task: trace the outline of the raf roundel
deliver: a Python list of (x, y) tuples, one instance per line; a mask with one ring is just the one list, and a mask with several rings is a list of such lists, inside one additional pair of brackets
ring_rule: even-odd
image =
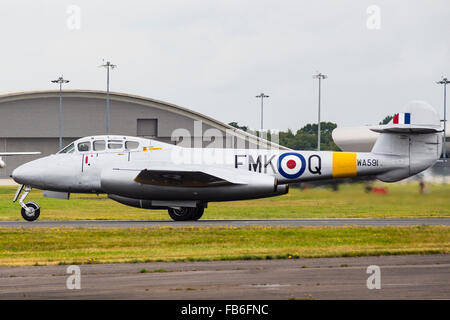
[(278, 162), (278, 168), (279, 172), (282, 176), (286, 178), (293, 179), (300, 177), (304, 172), (306, 167), (306, 163), (305, 159), (301, 154), (295, 153), (285, 153), (279, 157)]

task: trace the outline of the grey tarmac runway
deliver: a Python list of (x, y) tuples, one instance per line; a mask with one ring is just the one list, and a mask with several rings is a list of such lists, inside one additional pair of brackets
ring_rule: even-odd
[[(66, 288), (67, 274), (67, 266), (0, 267), (0, 299), (450, 299), (450, 255), (408, 255), (402, 256), (359, 257), (282, 260), (221, 261), (205, 262), (165, 262), (134, 264), (115, 264), (81, 265), (81, 289), (70, 290)], [(366, 283), (369, 276), (366, 271), (369, 265), (378, 265), (381, 271), (381, 289), (368, 289)], [(140, 273), (143, 268), (150, 270), (159, 270), (159, 272)]]
[(439, 218), (385, 219), (345, 218), (347, 219), (256, 219), (234, 220), (212, 220), (204, 219), (197, 221), (187, 221), (183, 222), (179, 221), (163, 220), (80, 220), (60, 221), (38, 220), (33, 222), (19, 221), (0, 221), (0, 227), (12, 228), (61, 227), (76, 227), (99, 228), (140, 228), (163, 227), (218, 227), (231, 226), (235, 227), (256, 226), (282, 226), (289, 227), (312, 226), (404, 226), (427, 225), (439, 225), (450, 226), (450, 218)]

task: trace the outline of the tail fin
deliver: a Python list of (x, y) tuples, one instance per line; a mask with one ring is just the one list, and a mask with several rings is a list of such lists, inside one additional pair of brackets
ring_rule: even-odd
[(391, 170), (377, 176), (378, 179), (387, 182), (394, 182), (408, 177), (418, 173), (432, 166), (440, 157), (442, 150), (442, 130), (438, 114), (430, 105), (425, 102), (419, 101), (414, 101), (407, 104), (403, 113), (396, 114), (389, 124), (370, 128), (371, 130), (381, 133), (376, 142), (371, 152), (375, 154), (379, 154), (395, 156), (402, 162), (406, 159), (408, 166)]

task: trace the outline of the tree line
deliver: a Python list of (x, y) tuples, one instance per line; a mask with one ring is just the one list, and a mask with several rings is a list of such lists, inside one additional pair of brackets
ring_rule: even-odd
[[(312, 124), (310, 123), (295, 132), (289, 128), (287, 131), (279, 131), (279, 144), (294, 150), (317, 150), (317, 124)], [(340, 151), (339, 147), (334, 142), (332, 138), (332, 132), (337, 126), (337, 124), (332, 122), (321, 122), (321, 150)], [(240, 125), (236, 122), (230, 122), (229, 125), (247, 132), (251, 131), (249, 127), (244, 125)], [(379, 123), (380, 125), (389, 123), (394, 116), (388, 115)], [(266, 137), (270, 140), (270, 130)], [(258, 130), (255, 135), (259, 135)]]
[[(294, 131), (290, 129), (286, 131), (279, 131), (279, 144), (288, 148), (296, 150), (317, 150), (317, 124), (308, 124), (294, 133)], [(334, 123), (330, 122), (321, 122), (321, 150), (329, 150), (338, 151), (340, 150), (333, 141), (331, 134), (333, 130), (338, 126)], [(244, 126), (240, 125), (236, 122), (230, 122), (229, 125), (242, 130), (246, 132), (250, 131), (248, 126)], [(270, 130), (267, 135), (267, 136), (270, 141)], [(259, 135), (258, 131), (255, 135)]]

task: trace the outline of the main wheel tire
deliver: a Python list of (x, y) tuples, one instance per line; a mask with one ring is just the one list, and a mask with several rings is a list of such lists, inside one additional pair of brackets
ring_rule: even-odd
[(27, 206), (27, 207), (32, 209), (32, 210), (29, 214), (23, 207), (21, 210), (21, 214), (23, 218), (24, 219), (31, 222), (37, 220), (40, 215), (40, 207), (37, 203), (33, 202), (28, 202), (24, 204)]
[(194, 212), (195, 208), (182, 207), (178, 209), (174, 208), (170, 208), (169, 207), (168, 212), (171, 218), (175, 221), (186, 221), (191, 220)]
[(204, 212), (204, 207), (202, 206), (200, 207), (194, 208), (194, 211), (191, 217), (191, 220), (199, 220), (202, 216)]

